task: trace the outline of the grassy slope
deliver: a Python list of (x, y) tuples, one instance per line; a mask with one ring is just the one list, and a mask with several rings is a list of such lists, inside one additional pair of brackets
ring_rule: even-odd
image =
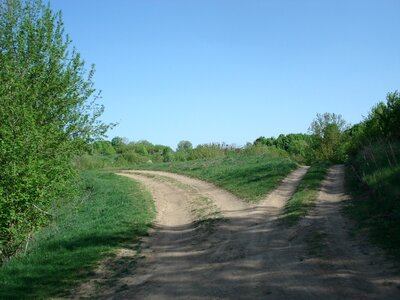
[(290, 225), (295, 225), (300, 219), (306, 215), (308, 211), (314, 204), (318, 195), (318, 192), (325, 177), (329, 166), (329, 164), (325, 163), (320, 163), (310, 167), (310, 168), (299, 185), (295, 193), (288, 202), (285, 208), (285, 213), (283, 219)]
[(183, 162), (178, 162), (158, 164), (142, 166), (143, 169), (162, 170), (188, 175), (213, 183), (231, 192), (241, 198), (250, 201), (256, 201), (260, 199), (277, 186), (281, 180), (293, 170), (297, 168), (297, 164), (289, 159), (285, 158), (279, 158), (266, 155), (256, 155), (250, 156), (240, 155), (228, 156), (229, 157)]
[(353, 219), (356, 221), (357, 227), (355, 233), (360, 233), (366, 231), (374, 242), (383, 248), (391, 255), (400, 261), (400, 166), (398, 163), (400, 160), (400, 144), (393, 145), (392, 149), (386, 147), (382, 144), (378, 145), (374, 145), (357, 156), (353, 159), (347, 169), (346, 177), (348, 190), (352, 193), (353, 200), (349, 202), (344, 211)]
[(15, 299), (28, 298), (45, 298), (66, 295), (62, 294), (73, 286), (77, 281), (89, 276), (95, 264), (111, 250), (125, 243), (131, 244), (140, 236), (145, 234), (154, 214), (153, 203), (149, 194), (145, 192), (134, 181), (112, 174), (91, 171), (83, 173), (82, 180), (83, 197), (63, 202), (56, 210), (56, 222), (39, 232), (31, 243), (28, 252), (15, 257), (0, 268), (0, 299), (11, 298)]

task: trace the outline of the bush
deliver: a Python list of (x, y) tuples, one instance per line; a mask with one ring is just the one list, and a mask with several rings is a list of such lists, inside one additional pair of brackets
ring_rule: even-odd
[(222, 145), (213, 143), (209, 144), (205, 144), (199, 145), (194, 149), (191, 152), (189, 158), (191, 160), (201, 159), (208, 158), (212, 158), (223, 157), (225, 154), (225, 149), (223, 149)]
[(1, 259), (13, 255), (28, 235), (47, 222), (49, 218), (48, 210), (54, 200), (68, 192), (72, 192), (72, 181), (76, 174), (71, 159), (83, 150), (87, 142), (96, 137), (101, 137), (109, 127), (97, 120), (104, 108), (95, 104), (93, 77), (94, 70), (87, 72), (79, 54), (71, 49), (70, 40), (65, 36), (60, 13), (54, 14), (49, 7), (40, 1), (0, 0), (0, 118), (1, 122), (0, 131), (0, 247)]
[(245, 148), (244, 149), (242, 153), (246, 155), (267, 155), (271, 157), (284, 157), (288, 159), (289, 155), (285, 150), (279, 149), (273, 146), (266, 146), (258, 144), (254, 145), (251, 145)]
[(130, 152), (125, 152), (122, 154), (121, 155), (124, 160), (129, 163), (132, 164), (144, 163), (147, 162), (148, 158), (147, 157), (133, 151), (128, 151)]

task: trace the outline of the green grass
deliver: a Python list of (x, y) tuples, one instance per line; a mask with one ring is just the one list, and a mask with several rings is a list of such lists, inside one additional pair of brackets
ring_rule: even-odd
[(296, 224), (299, 220), (307, 214), (310, 208), (314, 206), (322, 182), (326, 176), (329, 165), (328, 163), (320, 163), (314, 165), (310, 167), (294, 194), (288, 202), (285, 208), (285, 212), (283, 218), (284, 221), (291, 226)]
[(287, 158), (276, 157), (269, 155), (233, 155), (221, 158), (207, 159), (183, 162), (177, 162), (149, 165), (145, 165), (137, 167), (139, 169), (161, 170), (188, 175), (197, 178), (210, 182), (231, 192), (242, 199), (253, 202), (259, 200), (272, 190), (292, 171), (298, 167), (296, 163)]
[(145, 235), (154, 214), (153, 202), (150, 195), (142, 190), (138, 184), (131, 180), (109, 173), (91, 171), (82, 173), (82, 182), (81, 187), (83, 196), (75, 199), (69, 199), (59, 204), (55, 211), (56, 219), (49, 227), (44, 228), (35, 235), (26, 253), (22, 253), (4, 264), (0, 269), (0, 299), (40, 299), (52, 297), (64, 297), (68, 295), (68, 290), (76, 286), (77, 282), (89, 277), (93, 272), (97, 262), (108, 255), (112, 255), (112, 250), (116, 248), (135, 244), (140, 236)]
[(352, 157), (348, 164), (346, 172), (346, 183), (348, 192), (352, 195), (353, 200), (348, 202), (344, 210), (347, 215), (355, 221), (356, 226), (353, 233), (357, 235), (362, 235), (367, 234), (372, 242), (384, 249), (386, 252), (400, 262), (400, 150), (400, 142), (387, 142), (381, 141), (375, 144), (370, 144), (366, 147), (362, 148), (358, 154)]

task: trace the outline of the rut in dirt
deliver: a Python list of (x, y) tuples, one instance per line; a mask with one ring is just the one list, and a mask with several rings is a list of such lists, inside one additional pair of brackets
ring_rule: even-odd
[[(209, 183), (180, 175), (155, 171), (134, 171), (121, 174), (139, 181), (153, 194), (158, 214), (152, 230), (142, 245), (142, 257), (136, 266), (124, 274), (118, 276), (118, 284), (111, 288), (98, 291), (95, 298), (124, 299), (336, 299), (399, 299), (399, 282), (397, 274), (381, 261), (376, 265), (371, 264), (371, 256), (363, 254), (347, 234), (347, 224), (340, 214), (341, 202), (347, 200), (343, 190), (343, 166), (336, 166), (331, 169), (319, 195), (316, 207), (297, 227), (288, 228), (280, 219), (283, 208), (307, 171), (306, 167), (300, 168), (288, 176), (277, 189), (256, 205), (247, 204), (231, 194)], [(313, 247), (319, 248), (317, 255), (309, 249)]]
[[(185, 221), (177, 226), (166, 226), (160, 223), (160, 218), (155, 221), (157, 227), (145, 244), (144, 259), (134, 275), (135, 279), (130, 285), (130, 290), (115, 297), (117, 298), (154, 299), (242, 299), (258, 298), (271, 293), (271, 289), (259, 286), (264, 260), (275, 261), (272, 251), (266, 253), (266, 246), (272, 242), (276, 243), (276, 239), (270, 241), (273, 235), (279, 234), (278, 223), (278, 214), (292, 194), (308, 168), (300, 168), (283, 181), (280, 187), (257, 205), (247, 204), (229, 193), (211, 184), (179, 175), (160, 172), (142, 171), (127, 175), (142, 182), (153, 194), (158, 205), (157, 210), (162, 216), (168, 211), (165, 207), (171, 201), (168, 196), (176, 197), (178, 193), (184, 197), (179, 211), (192, 211), (197, 208), (187, 205), (200, 195), (210, 200), (216, 207), (220, 216), (211, 226), (201, 227), (202, 223), (196, 222), (189, 224)], [(172, 206), (168, 215), (176, 219), (180, 217)], [(183, 185), (161, 180), (165, 176)], [(169, 189), (177, 189), (174, 193)]]

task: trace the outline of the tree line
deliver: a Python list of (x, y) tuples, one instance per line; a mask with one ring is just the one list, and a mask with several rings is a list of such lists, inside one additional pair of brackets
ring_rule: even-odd
[(75, 160), (81, 168), (116, 167), (147, 163), (154, 163), (180, 161), (221, 157), (228, 155), (242, 154), (246, 155), (253, 154), (269, 154), (289, 157), (303, 164), (312, 164), (318, 162), (342, 163), (347, 162), (360, 151), (373, 144), (385, 142), (392, 147), (391, 154), (395, 152), (393, 147), (399, 139), (400, 94), (396, 91), (387, 95), (386, 102), (382, 101), (375, 105), (364, 120), (354, 125), (348, 124), (340, 114), (330, 113), (317, 114), (315, 118), (310, 125), (308, 133), (287, 134), (281, 134), (276, 138), (262, 136), (242, 147), (220, 143), (201, 144), (193, 148), (191, 141), (181, 140), (174, 151), (170, 146), (160, 145), (155, 145), (147, 141), (129, 142), (128, 138), (116, 137), (109, 141), (97, 141), (89, 144), (85, 155), (79, 157)]

